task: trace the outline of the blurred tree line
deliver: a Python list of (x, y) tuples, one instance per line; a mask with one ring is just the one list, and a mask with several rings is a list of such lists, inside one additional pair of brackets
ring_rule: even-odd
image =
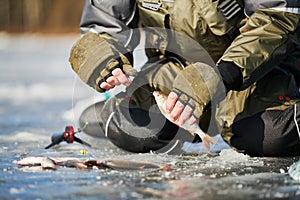
[(17, 32), (31, 32), (54, 33), (60, 33), (79, 32), (79, 26), (84, 0), (0, 0), (0, 31)]

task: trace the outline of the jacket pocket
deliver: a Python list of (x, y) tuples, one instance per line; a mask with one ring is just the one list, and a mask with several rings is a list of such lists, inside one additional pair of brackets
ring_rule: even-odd
[(228, 33), (234, 29), (238, 23), (242, 14), (242, 9), (238, 3), (234, 0), (226, 0), (224, 1), (216, 1), (212, 2), (206, 6), (201, 9), (200, 14), (203, 18), (207, 24), (209, 28), (214, 34), (218, 36), (222, 36)]
[(167, 1), (169, 2), (157, 0), (138, 0), (139, 12), (140, 18), (142, 22), (143, 25), (152, 27), (167, 28), (166, 25), (168, 26), (167, 23), (167, 19), (170, 14), (170, 10), (172, 9), (174, 1)]

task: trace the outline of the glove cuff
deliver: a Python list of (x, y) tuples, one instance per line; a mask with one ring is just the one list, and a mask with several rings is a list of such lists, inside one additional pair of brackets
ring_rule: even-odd
[(219, 100), (225, 98), (226, 91), (221, 78), (216, 68), (214, 68), (206, 64), (198, 62), (188, 66), (181, 71), (176, 77), (173, 84), (173, 92), (177, 93), (179, 100), (184, 104), (189, 104), (194, 110), (193, 115), (198, 119), (202, 114), (206, 106), (210, 103), (214, 103)]
[(123, 54), (128, 54), (125, 48), (117, 41), (110, 36), (106, 34), (100, 34), (88, 32), (79, 39), (73, 46), (71, 50), (69, 60), (72, 68), (79, 76), (84, 82), (98, 91), (103, 92), (104, 90), (99, 87), (99, 82), (101, 85), (101, 81), (105, 81), (106, 78), (111, 75), (111, 71), (119, 66), (126, 74), (126, 72), (130, 75), (134, 74), (135, 71), (127, 57)]

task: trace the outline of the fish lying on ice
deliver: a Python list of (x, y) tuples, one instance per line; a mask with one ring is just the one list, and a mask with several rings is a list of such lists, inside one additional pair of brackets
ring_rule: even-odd
[(80, 169), (87, 168), (86, 166), (82, 166), (81, 164), (82, 162), (83, 161), (77, 158), (68, 157), (58, 158), (47, 157), (39, 156), (29, 156), (31, 157), (26, 157), (21, 159), (18, 161), (17, 162), (18, 165), (22, 167), (23, 166), (41, 166), (43, 170), (44, 169), (50, 169), (54, 170), (60, 167), (72, 167)]
[(171, 115), (166, 112), (166, 107), (167, 95), (163, 94), (163, 93), (158, 91), (154, 91), (153, 94), (157, 103), (158, 106), (161, 112), (167, 119), (175, 124), (180, 127), (186, 130), (194, 136), (195, 134), (199, 135), (206, 149), (210, 152), (210, 143), (215, 144), (217, 143), (216, 140), (211, 137), (207, 134), (203, 132), (197, 123), (195, 123), (191, 125), (187, 124), (187, 122), (181, 125), (179, 125), (172, 121), (170, 116)]
[(46, 157), (39, 156), (36, 156), (32, 157), (26, 157), (18, 161), (17, 160), (17, 164), (22, 166), (24, 165), (29, 166), (42, 165), (40, 164), (44, 161), (42, 160)]
[(144, 162), (125, 160), (112, 159), (100, 160), (93, 159), (83, 160), (78, 158), (66, 157), (62, 157), (54, 158), (38, 156), (37, 157), (31, 156), (33, 157), (27, 157), (19, 160), (17, 163), (20, 167), (27, 166), (40, 166), (44, 169), (50, 169), (54, 170), (61, 167), (67, 167), (79, 169), (92, 169), (93, 167), (102, 168), (106, 168), (122, 170), (133, 170), (154, 169), (160, 169), (166, 171), (172, 170), (171, 169), (170, 165), (166, 164), (161, 165), (153, 163), (148, 162)]
[(56, 164), (53, 160), (48, 157), (44, 157), (41, 161), (41, 165), (43, 169), (56, 169)]

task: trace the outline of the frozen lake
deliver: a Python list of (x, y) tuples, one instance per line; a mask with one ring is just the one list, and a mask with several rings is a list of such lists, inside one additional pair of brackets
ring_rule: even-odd
[[(0, 199), (144, 199), (287, 199), (300, 199), (300, 183), (290, 178), (287, 172), (290, 165), (300, 158), (253, 158), (228, 150), (224, 151), (218, 156), (198, 155), (194, 154), (182, 155), (134, 154), (122, 151), (104, 139), (93, 138), (81, 133), (77, 135), (91, 144), (93, 148), (87, 148), (88, 155), (81, 155), (80, 152), (84, 147), (78, 144), (68, 144), (64, 143), (49, 150), (43, 148), (49, 144), (52, 133), (57, 132), (63, 132), (65, 125), (72, 125), (77, 127), (77, 120), (81, 111), (90, 104), (104, 98), (103, 95), (97, 94), (77, 79), (68, 62), (69, 51), (77, 36), (72, 35), (44, 37), (37, 35), (14, 36), (0, 33), (0, 182)], [(79, 170), (72, 168), (61, 168), (54, 171), (26, 167), (20, 168), (15, 162), (21, 158), (30, 156), (74, 157), (103, 159), (114, 158), (136, 161), (147, 161), (159, 164), (171, 164), (173, 171), (153, 170), (139, 170), (135, 171), (103, 169)]]

